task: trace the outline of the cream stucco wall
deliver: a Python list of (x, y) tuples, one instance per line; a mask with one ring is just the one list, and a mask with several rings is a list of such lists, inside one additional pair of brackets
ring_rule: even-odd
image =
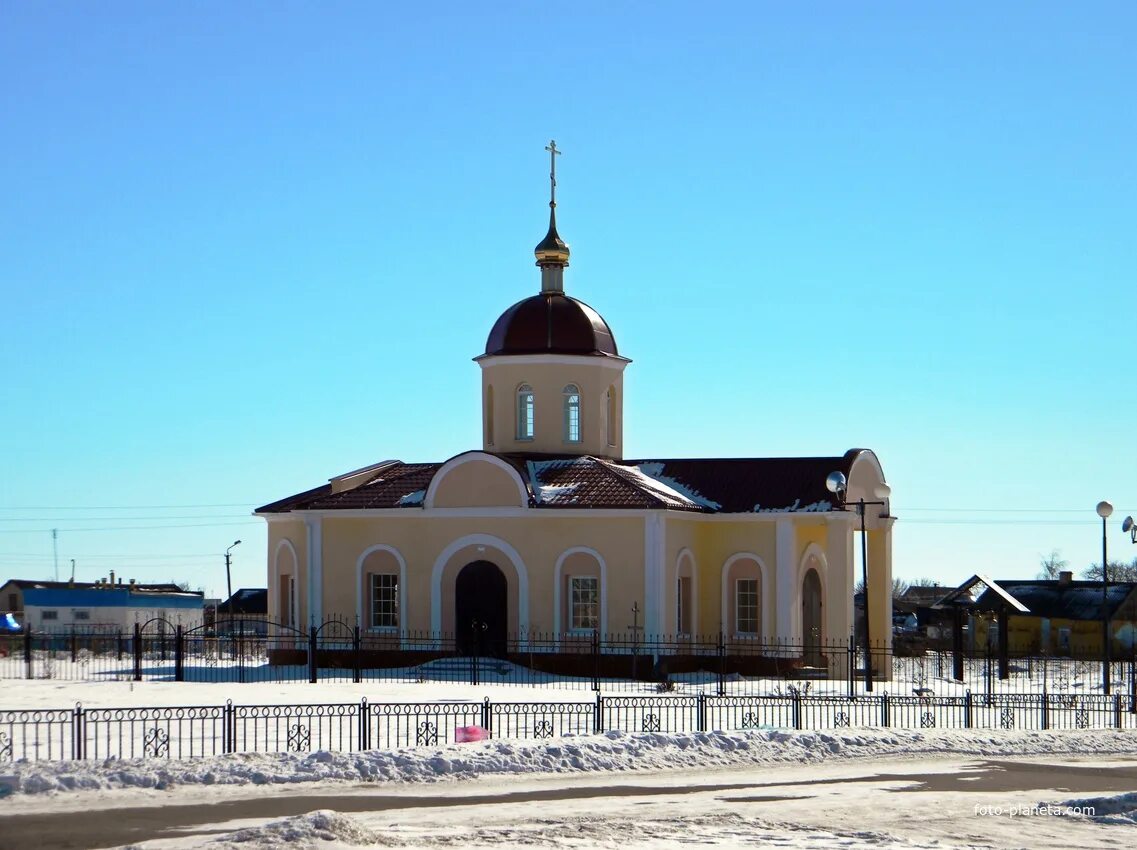
[(439, 471), (427, 492), (427, 506), (440, 508), (453, 507), (524, 506), (528, 501), (528, 494), (519, 476), (514, 470), (495, 458), (480, 459), (460, 457), (461, 462), (454, 465), (447, 464)]
[[(361, 554), (377, 544), (393, 548), (406, 563), (406, 606), (403, 612), (404, 628), (414, 631), (453, 630), (454, 579), (461, 567), (474, 560), (489, 560), (502, 570), (510, 589), (510, 631), (526, 626), (533, 632), (551, 633), (556, 621), (554, 599), (561, 596), (554, 582), (557, 559), (569, 549), (586, 547), (598, 553), (606, 565), (608, 623), (601, 624), (604, 631), (623, 630), (625, 614), (636, 600), (643, 605), (643, 520), (636, 517), (600, 517), (590, 520), (531, 512), (525, 516), (448, 516), (407, 509), (406, 516), (327, 518), (323, 520), (324, 616), (339, 615), (353, 619), (362, 609), (358, 592)], [(520, 560), (529, 589), (527, 622), (520, 621), (518, 591), (522, 580), (509, 555), (511, 549)], [(442, 605), (437, 615), (432, 610), (435, 597)]]
[(307, 546), (307, 531), (303, 519), (274, 519), (268, 523), (268, 598), (269, 618), (277, 622), (285, 622), (280, 595), (280, 576), (283, 571), (292, 571), (295, 575), (296, 600), (295, 605), (297, 626), (307, 624), (309, 619), (308, 595), (307, 591), (308, 575), (306, 554)]
[[(550, 454), (585, 454), (621, 458), (623, 453), (623, 372), (628, 361), (622, 358), (590, 356), (542, 355), (485, 356), (477, 360), (482, 369), (483, 426), (483, 447), (490, 452), (534, 452)], [(563, 390), (570, 383), (580, 388), (581, 442), (567, 442), (564, 438)], [(532, 440), (517, 440), (517, 388), (526, 383), (534, 390), (534, 436)], [(614, 420), (609, 433), (606, 396), (610, 389), (615, 393)], [(492, 403), (493, 434), (490, 433), (490, 412), (485, 406)]]

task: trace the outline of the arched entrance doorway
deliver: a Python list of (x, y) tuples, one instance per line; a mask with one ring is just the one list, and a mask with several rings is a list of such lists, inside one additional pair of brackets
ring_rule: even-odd
[(810, 567), (803, 580), (802, 595), (803, 656), (805, 666), (817, 667), (822, 665), (822, 592), (820, 579), (816, 570)]
[(455, 583), (455, 624), (459, 653), (472, 655), (476, 652), (497, 657), (505, 657), (507, 640), (508, 588), (505, 576), (495, 564), (487, 561), (475, 561), (468, 564), (458, 573)]

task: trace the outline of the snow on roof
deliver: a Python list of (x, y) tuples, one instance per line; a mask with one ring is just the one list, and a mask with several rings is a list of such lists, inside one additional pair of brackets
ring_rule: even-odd
[(425, 495), (425, 489), (421, 489), (407, 494), (399, 498), (397, 502), (397, 506), (407, 506), (420, 505), (423, 503)]
[(793, 503), (785, 507), (775, 508), (768, 507), (764, 508), (759, 504), (754, 504), (753, 513), (774, 513), (797, 512), (827, 512), (833, 510), (833, 504), (827, 500), (820, 500), (804, 505), (800, 505), (800, 499), (795, 499)]
[(578, 459), (569, 458), (544, 461), (526, 461), (527, 471), (536, 502), (541, 505), (554, 501), (559, 497), (572, 494), (578, 486), (578, 482), (574, 482), (552, 485), (541, 484), (541, 474), (548, 470), (561, 469), (568, 467), (576, 463)]
[(685, 507), (706, 507), (714, 509), (722, 506), (703, 498), (701, 494), (662, 474), (663, 463), (649, 462), (633, 466), (612, 462), (610, 466), (630, 479), (636, 486), (645, 489), (658, 498)]

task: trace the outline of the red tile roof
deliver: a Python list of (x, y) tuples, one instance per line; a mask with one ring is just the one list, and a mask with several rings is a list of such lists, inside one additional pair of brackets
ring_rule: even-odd
[[(834, 510), (835, 504), (825, 485), (826, 475), (837, 470), (849, 475), (851, 466), (862, 450), (854, 449), (839, 457), (704, 459), (654, 459), (617, 461), (589, 456), (556, 456), (528, 454), (496, 454), (518, 470), (530, 494), (530, 507), (546, 509), (566, 508), (663, 509), (711, 513), (804, 512)], [(421, 508), (424, 494), (442, 463), (395, 463), (378, 470), (373, 478), (354, 488), (333, 494), (330, 483), (262, 507), (257, 513), (282, 513), (294, 510)]]

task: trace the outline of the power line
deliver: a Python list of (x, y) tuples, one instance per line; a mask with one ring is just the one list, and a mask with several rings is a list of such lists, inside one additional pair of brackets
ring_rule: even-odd
[(254, 501), (238, 503), (195, 504), (163, 505), (105, 505), (69, 506), (0, 506), (0, 510), (22, 511), (35, 510), (144, 510), (206, 508), (248, 507), (256, 503)]
[[(78, 522), (135, 521), (193, 520), (202, 519), (226, 519), (250, 516), (247, 514), (226, 514), (222, 515), (146, 516), (77, 517), (71, 517), (68, 521)], [(57, 521), (58, 517), (10, 517), (6, 518), (0, 518), (0, 522), (52, 522)]]
[[(61, 532), (75, 533), (88, 532), (143, 530), (158, 530), (178, 528), (193, 528), (247, 525), (254, 523), (259, 524), (261, 520), (251, 518), (244, 522), (207, 523), (201, 524), (185, 524), (163, 525), (135, 526), (91, 528), (65, 528), (57, 529)], [(26, 534), (44, 532), (50, 532), (52, 529), (0, 529), (0, 534)]]
[[(904, 505), (902, 511), (958, 513), (1025, 513), (1029, 514), (1050, 513), (1060, 513), (1077, 514), (1094, 513), (1085, 508), (1075, 509), (1012, 508), (980, 508), (946, 507), (942, 508), (928, 507), (912, 507)], [(1119, 513), (1127, 510), (1118, 508)]]
[[(90, 554), (74, 553), (75, 560), (112, 559), (118, 560), (129, 559), (149, 560), (164, 559), (207, 558), (221, 557), (222, 551), (205, 553), (165, 554), (134, 554), (126, 555), (104, 554)], [(0, 558), (11, 558), (20, 560), (33, 559), (51, 559), (51, 554), (22, 552), (0, 552)]]

